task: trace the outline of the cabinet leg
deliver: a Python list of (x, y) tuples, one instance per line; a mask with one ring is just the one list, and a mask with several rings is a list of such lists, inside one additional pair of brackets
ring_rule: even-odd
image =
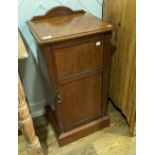
[(18, 119), (19, 127), (23, 135), (26, 142), (26, 147), (29, 155), (43, 155), (43, 154), (39, 139), (38, 138), (35, 133), (35, 131), (32, 119), (25, 96), (23, 88), (19, 75), (18, 76)]

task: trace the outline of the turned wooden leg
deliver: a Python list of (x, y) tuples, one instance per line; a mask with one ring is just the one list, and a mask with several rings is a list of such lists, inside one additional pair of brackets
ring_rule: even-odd
[(19, 127), (25, 139), (26, 143), (26, 147), (29, 155), (43, 155), (43, 154), (39, 140), (35, 133), (35, 131), (32, 119), (26, 100), (23, 88), (19, 75), (18, 76), (18, 117)]

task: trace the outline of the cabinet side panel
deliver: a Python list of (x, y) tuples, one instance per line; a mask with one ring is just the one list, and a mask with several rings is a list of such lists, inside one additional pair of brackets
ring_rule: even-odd
[(59, 130), (56, 132), (60, 133), (63, 132), (63, 126), (61, 121), (60, 110), (59, 106), (56, 102), (57, 95), (59, 92), (59, 88), (58, 79), (56, 66), (55, 61), (55, 57), (54, 52), (53, 52), (51, 47), (49, 46), (45, 47), (43, 47), (42, 50), (45, 60), (45, 61), (47, 65), (48, 71), (51, 87), (53, 91), (51, 92), (53, 93), (52, 96), (54, 96), (54, 103), (55, 107), (53, 111), (53, 112), (57, 126), (57, 130)]
[(111, 59), (111, 39), (112, 33), (110, 32), (108, 32), (104, 34), (105, 40), (104, 38), (103, 45), (103, 63), (104, 69), (103, 73), (102, 88), (102, 106), (103, 106), (102, 108), (103, 116), (106, 116), (107, 114), (108, 97), (109, 95), (109, 87), (110, 75)]

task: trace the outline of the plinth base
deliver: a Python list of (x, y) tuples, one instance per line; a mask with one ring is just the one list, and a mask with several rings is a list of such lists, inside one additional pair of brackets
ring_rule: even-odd
[(100, 118), (85, 124), (81, 126), (66, 132), (64, 132), (59, 134), (59, 132), (57, 130), (56, 123), (54, 119), (53, 113), (50, 107), (51, 106), (46, 106), (47, 116), (49, 121), (52, 126), (53, 127), (54, 127), (56, 137), (60, 146), (63, 146), (72, 142), (79, 139), (84, 137), (94, 132), (102, 129), (110, 125), (110, 118), (107, 116)]

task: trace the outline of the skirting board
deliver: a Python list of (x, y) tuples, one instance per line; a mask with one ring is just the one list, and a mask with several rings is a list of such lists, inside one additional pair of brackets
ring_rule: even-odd
[[(45, 107), (47, 105), (50, 103), (51, 105), (51, 99), (49, 98), (45, 100), (40, 102), (34, 103), (30, 103), (29, 106), (31, 112), (32, 118), (38, 117), (43, 115), (46, 114)], [(34, 106), (31, 106), (32, 105)]]

